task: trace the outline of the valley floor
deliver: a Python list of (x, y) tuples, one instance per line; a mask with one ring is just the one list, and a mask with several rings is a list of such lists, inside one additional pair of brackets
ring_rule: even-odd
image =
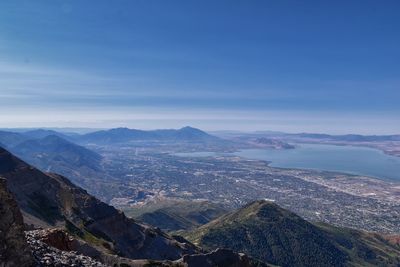
[(118, 197), (114, 197), (110, 203), (125, 210), (151, 200), (155, 201), (165, 199), (205, 200), (222, 204), (228, 208), (237, 208), (250, 201), (261, 199), (269, 199), (311, 221), (327, 222), (335, 225), (385, 233), (400, 233), (400, 184), (370, 178), (339, 173), (305, 170), (283, 169), (269, 167), (267, 162), (256, 160), (248, 160), (237, 157), (220, 157), (186, 158), (173, 156), (167, 153), (158, 153), (150, 152), (138, 154), (136, 149), (127, 148), (119, 151), (101, 151), (103, 155), (107, 155), (107, 161), (111, 164), (105, 167), (113, 177), (121, 177), (120, 181), (128, 192), (135, 189), (137, 194), (118, 192)]

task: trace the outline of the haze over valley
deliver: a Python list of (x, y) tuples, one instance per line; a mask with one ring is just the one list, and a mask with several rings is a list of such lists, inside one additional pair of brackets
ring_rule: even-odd
[[(329, 172), (322, 163), (319, 170), (299, 168), (294, 160), (293, 167), (273, 168), (274, 160), (287, 159), (290, 167), (290, 158), (287, 153), (294, 154), (296, 158), (305, 160), (310, 156), (308, 151), (304, 152), (303, 147), (311, 146), (267, 136), (247, 139), (245, 134), (240, 138), (221, 138), (191, 127), (185, 127), (177, 130), (163, 130), (147, 131), (124, 128), (98, 131), (81, 135), (77, 134), (67, 135), (53, 131), (38, 130), (22, 132), (1, 132), (3, 144), (12, 139), (12, 145), (7, 148), (28, 162), (45, 171), (55, 172), (69, 177), (72, 181), (108, 203), (129, 212), (139, 207), (167, 201), (205, 201), (221, 205), (228, 210), (240, 207), (248, 202), (260, 199), (269, 199), (312, 221), (322, 221), (336, 225), (371, 231), (379, 231), (387, 233), (398, 233), (400, 226), (398, 218), (400, 214), (400, 182), (397, 176), (386, 177), (359, 175), (343, 172)], [(358, 146), (335, 147), (323, 145), (317, 149), (317, 156), (311, 156), (310, 162), (330, 162), (335, 158), (343, 158), (343, 161), (332, 162), (331, 168), (342, 168), (347, 161), (359, 168), (365, 160), (357, 161), (366, 152), (373, 151), (377, 154), (368, 155), (372, 160), (368, 167), (378, 169), (386, 167), (377, 160), (375, 167), (373, 157), (379, 154), (387, 158), (381, 161), (399, 167), (398, 158), (369, 148), (363, 148)], [(252, 151), (265, 151), (261, 159)], [(383, 137), (377, 136), (375, 142), (382, 142)], [(273, 157), (274, 153), (286, 153), (279, 157)], [(364, 147), (369, 147), (374, 141), (369, 140)], [(347, 141), (347, 145), (351, 145), (352, 141)]]
[(62, 0), (0, 0), (0, 267), (388, 267), (400, 267), (400, 21), (398, 1), (266, 1), (98, 0), (94, 1)]

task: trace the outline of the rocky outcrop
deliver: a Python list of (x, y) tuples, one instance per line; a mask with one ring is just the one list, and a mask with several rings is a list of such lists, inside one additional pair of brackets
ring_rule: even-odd
[(64, 230), (57, 228), (51, 229), (35, 230), (27, 231), (26, 234), (30, 237), (30, 241), (34, 239), (38, 241), (42, 242), (49, 246), (62, 251), (73, 251), (79, 254), (85, 255), (100, 261), (103, 261), (104, 257), (104, 252), (100, 251), (86, 242), (73, 237)]
[(121, 257), (101, 251), (84, 241), (74, 237), (62, 229), (56, 228), (51, 229), (33, 230), (26, 232), (27, 240), (31, 247), (37, 261), (44, 265), (52, 266), (51, 264), (58, 266), (70, 266), (67, 264), (74, 264), (78, 266), (111, 266), (115, 267), (124, 266), (141, 266), (144, 261), (142, 260), (134, 260)]
[(69, 266), (74, 263), (77, 266), (99, 267), (106, 266), (142, 267), (149, 266), (180, 267), (249, 267), (258, 266), (258, 267), (267, 266), (260, 263), (255, 264), (245, 255), (240, 253), (236, 253), (228, 249), (218, 249), (209, 253), (189, 255), (184, 255), (181, 259), (174, 261), (135, 260), (116, 256), (103, 253), (95, 249), (85, 242), (75, 238), (62, 229), (54, 228), (55, 229), (34, 230), (26, 232), (28, 241), (34, 253), (37, 262), (45, 266)]
[(191, 255), (184, 255), (181, 259), (173, 261), (164, 261), (142, 260), (127, 261), (122, 264), (117, 266), (136, 267), (147, 267), (151, 266), (168, 267), (268, 267), (269, 265), (250, 258), (244, 254), (235, 252), (229, 249), (217, 249), (208, 253), (195, 254)]
[(22, 216), (16, 201), (13, 196), (8, 190), (6, 180), (0, 177), (0, 267), (20, 267), (31, 266), (33, 263), (33, 258), (30, 250), (25, 238), (23, 230), (24, 226)]
[[(79, 267), (106, 267), (109, 265), (105, 265), (100, 262), (95, 260), (90, 257), (81, 254), (74, 251), (66, 251), (60, 250), (47, 244), (40, 239), (40, 234), (35, 231), (28, 231), (26, 234), (28, 244), (29, 244), (33, 252), (37, 266), (50, 267), (68, 267), (72, 266)], [(57, 240), (58, 243), (60, 240)]]

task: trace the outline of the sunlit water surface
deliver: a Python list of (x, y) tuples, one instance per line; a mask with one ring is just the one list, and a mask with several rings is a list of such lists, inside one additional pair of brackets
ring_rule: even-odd
[(178, 156), (201, 157), (223, 155), (234, 155), (250, 159), (257, 159), (271, 162), (269, 166), (284, 168), (315, 169), (318, 170), (335, 171), (353, 174), (364, 175), (386, 180), (393, 180), (400, 181), (400, 157), (391, 156), (385, 154), (381, 151), (371, 148), (348, 146), (341, 146), (317, 144), (299, 144), (296, 149), (279, 150), (267, 149), (247, 149), (232, 153), (222, 154), (211, 152), (177, 153)]

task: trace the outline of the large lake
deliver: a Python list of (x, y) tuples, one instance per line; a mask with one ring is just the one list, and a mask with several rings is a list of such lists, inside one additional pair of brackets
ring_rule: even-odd
[[(235, 155), (246, 158), (263, 160), (271, 162), (270, 166), (284, 168), (314, 169), (318, 170), (335, 171), (369, 176), (387, 180), (395, 180), (400, 181), (400, 157), (387, 155), (378, 150), (370, 148), (347, 146), (324, 145), (318, 144), (301, 144), (295, 149), (282, 150), (264, 149), (248, 149), (233, 153), (223, 154), (226, 155)], [(178, 153), (179, 156), (214, 156), (222, 154), (210, 152), (198, 152), (194, 153)]]

